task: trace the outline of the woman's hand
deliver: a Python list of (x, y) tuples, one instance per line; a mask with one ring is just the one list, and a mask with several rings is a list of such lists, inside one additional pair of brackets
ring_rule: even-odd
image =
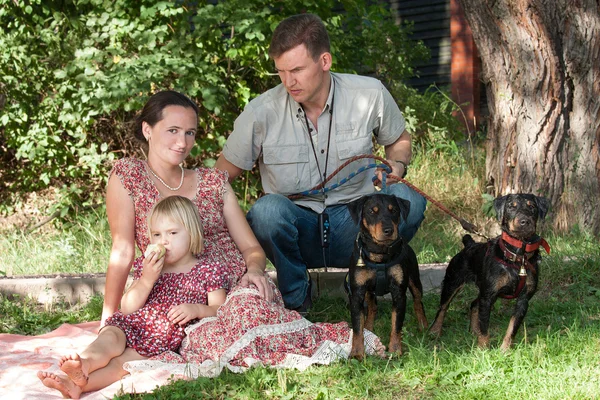
[(262, 298), (269, 302), (273, 301), (274, 294), (272, 289), (268, 281), (267, 277), (265, 273), (262, 269), (257, 268), (255, 269), (248, 269), (245, 275), (242, 276), (239, 283), (240, 286), (245, 287), (249, 286), (250, 284), (254, 284), (257, 288)]

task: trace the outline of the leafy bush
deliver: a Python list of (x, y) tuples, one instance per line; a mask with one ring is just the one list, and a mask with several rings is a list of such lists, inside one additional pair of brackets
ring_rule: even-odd
[[(0, 168), (6, 190), (0, 199), (1, 211), (10, 211), (8, 194), (35, 191), (52, 185), (61, 188), (61, 199), (52, 211), (64, 216), (74, 205), (87, 206), (101, 203), (108, 170), (113, 160), (137, 152), (138, 148), (128, 131), (128, 123), (150, 94), (160, 89), (173, 89), (186, 93), (201, 105), (199, 120), (200, 133), (190, 161), (191, 165), (213, 165), (237, 116), (250, 99), (279, 82), (267, 57), (267, 48), (273, 29), (283, 17), (303, 12), (314, 12), (322, 17), (330, 31), (335, 70), (374, 74), (399, 92), (411, 91), (401, 82), (413, 74), (412, 65), (427, 54), (424, 45), (408, 41), (406, 27), (397, 26), (386, 8), (366, 0), (316, 0), (299, 2), (283, 0), (230, 0), (221, 2), (120, 0), (113, 1), (85, 0), (46, 2), (39, 0), (0, 0), (0, 146), (3, 150)], [(260, 190), (255, 171), (236, 183), (236, 189), (249, 202)], [(403, 109), (408, 110), (420, 95), (415, 92), (406, 98)], [(426, 121), (428, 116), (409, 114), (410, 120)]]

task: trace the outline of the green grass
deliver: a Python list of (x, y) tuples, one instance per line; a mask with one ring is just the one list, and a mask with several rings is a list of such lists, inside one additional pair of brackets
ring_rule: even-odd
[[(456, 298), (450, 307), (441, 338), (437, 339), (418, 331), (410, 301), (404, 331), (405, 355), (383, 359), (368, 357), (364, 362), (344, 361), (325, 367), (312, 367), (304, 372), (256, 368), (244, 374), (225, 372), (216, 379), (199, 379), (189, 382), (180, 381), (158, 389), (153, 394), (125, 395), (123, 399), (231, 398), (248, 399), (447, 399), (595, 399), (600, 395), (600, 304), (600, 275), (600, 256), (597, 249), (594, 254), (563, 261), (567, 253), (557, 252), (543, 260), (541, 287), (532, 300), (525, 323), (517, 335), (513, 349), (505, 354), (499, 349), (514, 303), (508, 299), (496, 302), (491, 321), (491, 348), (483, 351), (477, 347), (475, 338), (468, 330), (467, 310), (476, 293), (474, 286), (468, 286)], [(308, 318), (314, 321), (349, 321), (349, 313), (343, 299), (323, 297), (317, 300)], [(387, 345), (390, 328), (390, 304), (384, 301), (380, 306), (380, 315), (374, 329)], [(424, 299), (428, 320), (433, 320), (439, 300), (438, 293), (428, 293)], [(564, 247), (573, 249), (587, 246), (586, 240), (566, 241), (556, 249)]]
[[(582, 233), (559, 235), (542, 228), (544, 236), (552, 247), (551, 256), (544, 255), (541, 267), (539, 290), (531, 301), (527, 317), (515, 340), (514, 348), (506, 354), (499, 350), (514, 303), (508, 299), (496, 302), (491, 318), (491, 349), (480, 350), (469, 328), (467, 311), (476, 294), (474, 286), (468, 286), (454, 300), (447, 315), (442, 336), (438, 340), (418, 331), (410, 297), (404, 331), (405, 354), (384, 359), (369, 357), (363, 362), (352, 360), (339, 362), (329, 366), (312, 367), (305, 371), (253, 368), (243, 375), (224, 371), (218, 378), (176, 382), (158, 389), (153, 394), (123, 395), (123, 399), (188, 399), (205, 398), (228, 399), (542, 399), (591, 399), (600, 397), (600, 254), (597, 238)], [(101, 212), (94, 216), (78, 218), (74, 223), (57, 230), (44, 230), (27, 235), (15, 233), (0, 233), (0, 269), (11, 275), (50, 273), (104, 272), (110, 248), (110, 238), (105, 215)], [(408, 179), (460, 216), (492, 232), (498, 225), (482, 213), (484, 187), (478, 176), (483, 176), (481, 159), (471, 169), (442, 154), (431, 154), (426, 157), (416, 157)], [(65, 322), (73, 323), (99, 319), (102, 299), (96, 296), (89, 305), (75, 307), (62, 302), (44, 308), (25, 299), (10, 300), (0, 297), (0, 332), (35, 334), (47, 332)], [(424, 223), (411, 243), (421, 263), (445, 262), (461, 248), (460, 238), (465, 233), (457, 222), (430, 204)], [(316, 300), (308, 318), (313, 321), (337, 322), (351, 319), (344, 299), (323, 297)], [(382, 301), (375, 331), (387, 345), (390, 331), (390, 304)], [(424, 298), (426, 315), (431, 323), (438, 305), (439, 293), (427, 293)]]
[(76, 323), (99, 320), (102, 312), (103, 297), (99, 295), (94, 296), (85, 304), (70, 304), (66, 302), (59, 302), (47, 305), (40, 305), (30, 299), (16, 296), (8, 297), (0, 294), (0, 333), (5, 333), (27, 335), (40, 335), (49, 332), (64, 323)]
[(73, 274), (105, 272), (106, 270), (112, 242), (105, 212), (101, 211), (79, 217), (73, 222), (62, 225), (58, 228), (41, 230), (30, 233), (25, 233), (15, 229), (10, 231), (5, 230), (0, 233), (0, 272), (4, 272), (9, 276), (35, 275), (42, 274)]
[[(316, 366), (303, 371), (254, 368), (243, 374), (224, 372), (219, 378), (176, 382), (158, 389), (152, 394), (125, 395), (118, 397), (125, 399), (231, 398), (242, 399), (426, 399), (594, 399), (600, 396), (600, 291), (600, 250), (584, 237), (550, 237), (553, 255), (544, 257), (541, 268), (540, 288), (532, 300), (525, 323), (516, 337), (514, 348), (506, 354), (499, 349), (514, 303), (508, 299), (496, 302), (491, 318), (491, 348), (483, 351), (477, 347), (475, 337), (469, 332), (467, 310), (477, 291), (472, 285), (465, 288), (452, 303), (445, 322), (442, 336), (438, 340), (418, 331), (410, 297), (404, 331), (405, 354), (384, 359), (369, 356), (363, 363), (352, 360), (339, 362), (329, 366)], [(0, 314), (6, 316), (0, 324), (0, 332), (40, 334), (65, 322), (72, 323), (99, 318), (101, 298), (97, 296), (90, 305), (72, 310), (68, 304), (58, 304), (44, 310), (27, 301), (15, 302), (0, 298)], [(351, 319), (344, 299), (324, 297), (316, 300), (308, 318), (314, 321), (335, 322)], [(387, 345), (390, 329), (390, 303), (380, 301), (380, 312), (374, 330)], [(424, 296), (426, 314), (430, 322), (434, 318), (440, 295), (432, 292)]]

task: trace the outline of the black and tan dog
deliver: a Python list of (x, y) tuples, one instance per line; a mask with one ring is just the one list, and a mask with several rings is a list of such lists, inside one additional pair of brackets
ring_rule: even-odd
[(351, 357), (360, 359), (364, 357), (363, 328), (373, 330), (377, 309), (376, 295), (382, 295), (390, 292), (392, 296), (392, 327), (388, 351), (401, 354), (402, 331), (406, 307), (406, 291), (408, 287), (412, 293), (415, 311), (420, 325), (419, 329), (426, 329), (427, 323), (422, 302), (422, 289), (416, 256), (414, 252), (398, 233), (398, 226), (408, 215), (410, 202), (390, 195), (380, 193), (364, 197), (348, 205), (350, 213), (359, 226), (359, 231), (349, 268), (350, 304), (353, 334)]
[(489, 347), (489, 325), (491, 308), (498, 297), (516, 299), (516, 304), (501, 347), (502, 351), (509, 349), (517, 331), (522, 323), (527, 312), (529, 301), (537, 289), (541, 246), (549, 253), (550, 249), (546, 241), (537, 235), (537, 222), (545, 217), (550, 204), (547, 199), (530, 194), (511, 194), (494, 199), (494, 205), (502, 230), (502, 235), (485, 243), (476, 243), (469, 234), (463, 237), (464, 249), (452, 258), (447, 268), (443, 282), (439, 309), (429, 332), (439, 336), (442, 330), (442, 324), (450, 303), (467, 282), (475, 282), (479, 289), (479, 295), (472, 303), (470, 308), (471, 322), (471, 330), (478, 336), (478, 346)]

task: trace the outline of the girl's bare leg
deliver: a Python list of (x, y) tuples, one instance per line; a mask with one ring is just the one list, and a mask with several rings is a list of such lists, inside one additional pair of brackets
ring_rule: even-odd
[[(124, 333), (121, 329), (112, 326), (108, 326), (102, 329), (95, 341), (90, 344), (81, 354), (74, 353), (66, 356), (63, 356), (59, 362), (60, 369), (78, 386), (83, 389), (88, 383), (89, 374), (108, 365), (112, 359), (122, 354), (126, 347), (126, 338)], [(119, 379), (121, 377), (116, 377), (115, 381)]]
[(124, 376), (130, 373), (123, 369), (123, 363), (130, 361), (146, 359), (147, 357), (140, 356), (133, 348), (126, 348), (122, 354), (114, 358), (104, 367), (96, 370), (89, 374), (89, 378), (87, 384), (82, 388), (84, 392), (96, 391), (102, 389), (119, 380)]
[(73, 381), (67, 377), (57, 375), (51, 372), (38, 371), (37, 375), (44, 385), (47, 387), (58, 390), (62, 394), (64, 398), (69, 398), (78, 399), (82, 392), (82, 388), (73, 383)]
[[(130, 372), (123, 370), (123, 364), (129, 361), (140, 360), (148, 358), (140, 355), (132, 348), (127, 348), (119, 356), (112, 358), (106, 366), (99, 368), (85, 376), (86, 383), (82, 386), (77, 385), (69, 376), (60, 376), (50, 372), (38, 371), (37, 375), (44, 385), (50, 388), (58, 390), (65, 398), (71, 398), (78, 399), (82, 393), (96, 391), (102, 389), (119, 380)], [(72, 358), (67, 362), (76, 362)], [(80, 364), (84, 359), (78, 358)], [(83, 372), (80, 368), (77, 372)]]

